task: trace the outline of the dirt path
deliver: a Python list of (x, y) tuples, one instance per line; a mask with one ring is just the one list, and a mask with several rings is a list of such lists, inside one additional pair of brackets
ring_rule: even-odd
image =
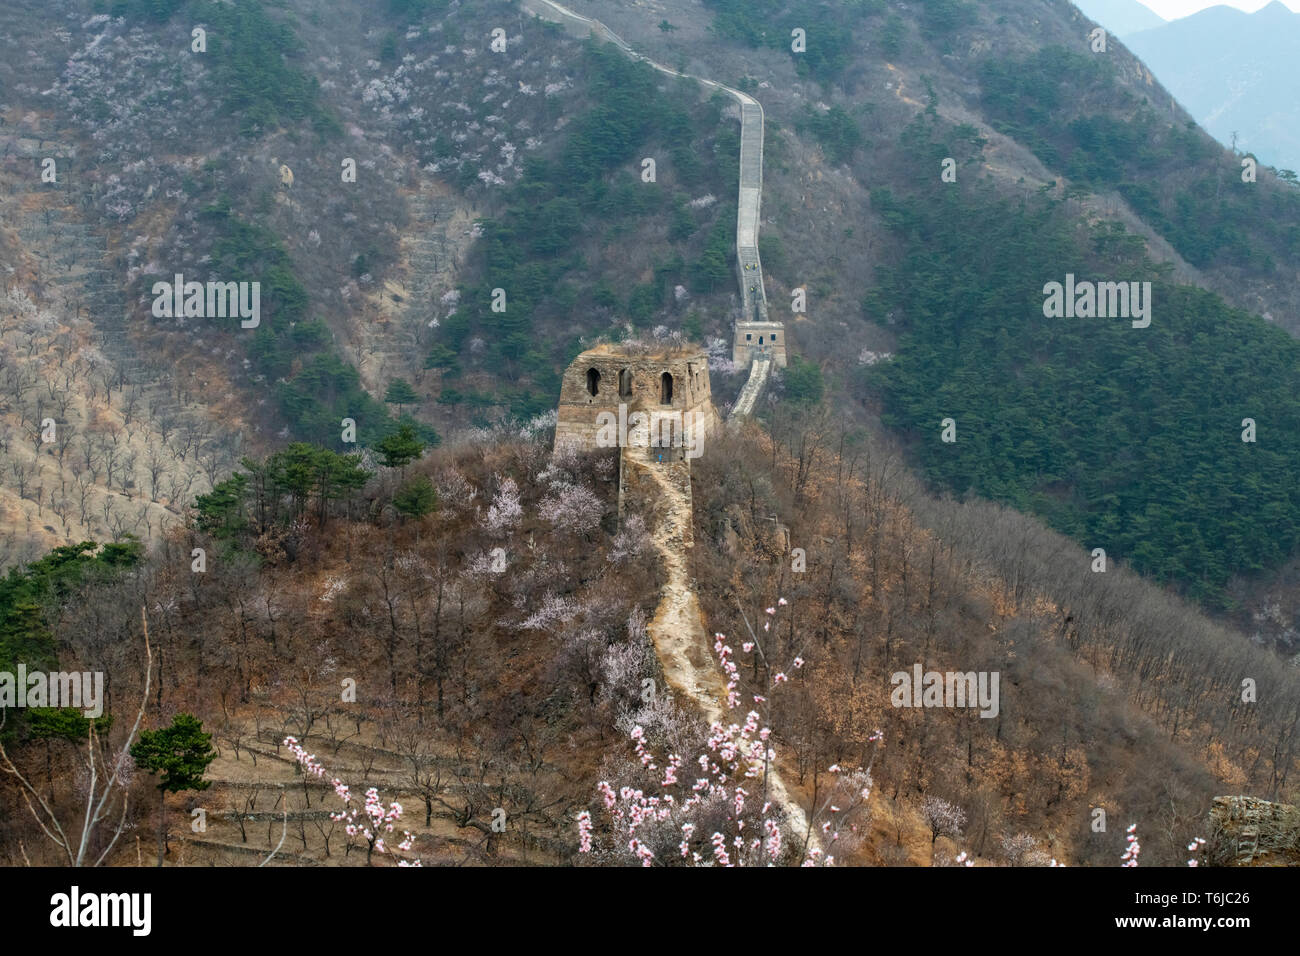
[[(698, 602), (691, 583), (687, 554), (692, 513), (691, 501), (659, 469), (628, 456), (623, 466), (638, 468), (656, 484), (665, 513), (652, 535), (667, 576), (654, 617), (648, 628), (667, 681), (672, 689), (695, 701), (707, 721), (727, 724), (735, 721), (724, 707), (726, 692), (721, 670), (711, 654), (710, 638), (703, 626)], [(774, 766), (768, 774), (769, 795), (774, 803), (782, 807), (794, 832), (801, 840), (809, 831), (808, 819), (799, 802), (793, 799)]]
[(639, 469), (656, 484), (665, 514), (652, 536), (667, 576), (654, 618), (648, 628), (669, 685), (695, 700), (708, 721), (724, 721), (725, 683), (720, 669), (713, 660), (708, 636), (703, 626), (698, 601), (691, 585), (687, 554), (692, 513), (690, 500), (658, 469), (628, 456), (624, 465)]

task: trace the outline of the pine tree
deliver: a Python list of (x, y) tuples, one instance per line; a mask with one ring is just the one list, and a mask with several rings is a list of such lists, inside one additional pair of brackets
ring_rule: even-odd
[(381, 462), (385, 467), (396, 468), (403, 468), (412, 461), (418, 459), (424, 450), (425, 444), (418, 436), (413, 425), (404, 422), (397, 430), (384, 438), (375, 445), (375, 450), (381, 455)]
[(409, 383), (405, 379), (395, 378), (388, 386), (384, 399), (386, 403), (397, 405), (399, 417), (401, 413), (402, 406), (416, 404), (419, 399), (417, 394)]
[(131, 748), (130, 753), (138, 767), (161, 778), (158, 787), (160, 798), (158, 867), (162, 866), (167, 847), (165, 821), (165, 793), (171, 792), (177, 793), (188, 790), (205, 790), (211, 783), (203, 779), (203, 774), (216, 755), (210, 745), (211, 735), (203, 732), (201, 721), (189, 714), (181, 713), (174, 718), (171, 726), (155, 731), (142, 731), (139, 742)]
[(393, 503), (398, 512), (406, 516), (418, 518), (430, 513), (437, 508), (437, 495), (429, 476), (419, 475), (405, 482), (394, 495)]

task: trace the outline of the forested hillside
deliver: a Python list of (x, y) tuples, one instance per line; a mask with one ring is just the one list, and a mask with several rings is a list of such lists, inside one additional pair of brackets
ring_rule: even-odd
[[(372, 446), (406, 421), (429, 442), (458, 427), (534, 416), (552, 407), (560, 370), (583, 338), (620, 337), (668, 323), (698, 339), (726, 335), (737, 131), (702, 94), (514, 11), (512, 4), (383, 4), (372, 23), (344, 7), (131, 1), (100, 11), (93, 4), (61, 3), (59, 31), (46, 32), (33, 4), (4, 11), (4, 175), (10, 188), (3, 218), (16, 268), (3, 333), (15, 357), (40, 355), (54, 375), (75, 354), (86, 370), (66, 377), (56, 445), (27, 447), (16, 482), (5, 485), (7, 561), (37, 557), (48, 546), (133, 533), (149, 541), (251, 450), (261, 454), (295, 438), (346, 451), (350, 419), (358, 446)], [(184, 281), (258, 282), (262, 319), (254, 325), (153, 314), (154, 285)], [(14, 380), (3, 434), (10, 443), (44, 416), (36, 381), (7, 363)], [(488, 20), (511, 25), (507, 57), (492, 51)], [(643, 183), (641, 158), (658, 157), (655, 182)], [(73, 475), (69, 458), (82, 441), (86, 463)], [(56, 163), (53, 182), (41, 181), (46, 157)], [(50, 266), (54, 254), (71, 256), (72, 269)], [(205, 48), (196, 51), (192, 28), (205, 30)]]
[[(1296, 551), (1297, 506), (1288, 465), (1296, 456), (1295, 344), (1269, 323), (1296, 332), (1300, 192), (1290, 180), (1225, 149), (1200, 130), (1118, 40), (1094, 52), (1087, 19), (1066, 2), (978, 4), (941, 0), (917, 4), (784, 2), (741, 4), (715, 0), (704, 19), (682, 12), (671, 31), (642, 29), (636, 39), (664, 58), (738, 50), (722, 67), (741, 70), (775, 125), (764, 234), (782, 246), (779, 282), (808, 290), (808, 312), (791, 316), (804, 354), (818, 360), (818, 370), (791, 369), (796, 395), (818, 371), (831, 399), (859, 403), (866, 422), (879, 411), (938, 490), (979, 494), (1036, 514), (1076, 540), (1245, 623), (1276, 604), (1287, 621), (1299, 607), (1280, 582)], [(1152, 282), (1152, 325), (1137, 330), (1122, 318), (1044, 318), (1044, 287), (1069, 275), (1083, 281)], [(1293, 655), (1300, 632), (1284, 623), (1265, 637)], [(637, 27), (606, 3), (577, 4), (630, 31)], [(810, 36), (807, 56), (790, 51), (794, 28)], [(942, 421), (956, 421), (956, 443), (942, 442)]]
[[(604, 812), (660, 787), (695, 785), (693, 757), (722, 746), (696, 704), (716, 681), (761, 755), (771, 861), (903, 865), (1114, 865), (1134, 824), (1151, 863), (1181, 866), (1225, 793), (1298, 804), (1300, 581), (1300, 188), (1292, 176), (1213, 142), (1118, 39), (1094, 50), (1091, 22), (1066, 0), (658, 0), (572, 0), (637, 50), (572, 36), (511, 0), (48, 0), (15, 0), (0, 12), (0, 665), (107, 674), (104, 716), (38, 706), (0, 712), (0, 863), (76, 862), (34, 819), (72, 825), (100, 785), (123, 820), (82, 827), (80, 852), (113, 864), (385, 864), (399, 855), (341, 824), (331, 775), (404, 804), (402, 853), (431, 864), (671, 864), (722, 861), (714, 835), (743, 816), (711, 790), (701, 827), (629, 840)], [(740, 128), (734, 99), (653, 69), (640, 55), (745, 92), (763, 104), (762, 275), (790, 357), (766, 384), (752, 420), (721, 426), (673, 481), (637, 483), (614, 453), (553, 446), (561, 375), (579, 352), (603, 341), (640, 356), (688, 342), (705, 350), (713, 401), (724, 418), (749, 369), (732, 362)], [(891, 678), (921, 666), (1002, 677), (997, 713), (897, 705)], [(190, 282), (260, 283), (260, 321), (159, 308), (158, 286)], [(1051, 284), (1124, 283), (1121, 314), (1051, 310)], [(832, 855), (799, 820), (823, 822), (843, 779), (859, 794)], [(169, 739), (188, 741), (193, 777), (169, 791), (156, 777)], [(660, 646), (670, 630), (709, 635), (668, 666)], [(119, 776), (83, 788), (90, 758)], [(597, 374), (581, 401), (614, 396)], [(209, 814), (204, 833), (179, 822), (197, 808)], [(788, 791), (767, 801), (768, 770)]]
[[(198, 502), (193, 523), (147, 558), (134, 545), (65, 549), (11, 576), (0, 591), (6, 652), (36, 663), (57, 649), (58, 664), (110, 673), (105, 739), (121, 739), (144, 690), (141, 606), (150, 629), (155, 675), (146, 703), (151, 727), (192, 713), (219, 751), (202, 797), (168, 797), (172, 813), (205, 806), (210, 828), (198, 835), (173, 825), (165, 855), (170, 862), (226, 862), (268, 855), (280, 839), (279, 799), (292, 811), (281, 863), (358, 863), (357, 842), (323, 817), (332, 796), (294, 776), (281, 740), (303, 740), (334, 773), (369, 782), (407, 805), (414, 854), (426, 863), (581, 862), (572, 817), (594, 800), (593, 779), (632, 780), (638, 767), (625, 736), (639, 724), (649, 745), (692, 752), (706, 732), (680, 701), (645, 695), (646, 680), (665, 686), (645, 630), (661, 571), (648, 534), (654, 515), (629, 514), (618, 528), (608, 496), (614, 457), (552, 456), (546, 430), (521, 441), (501, 435), (416, 458), (421, 447), (387, 443), (386, 461), (369, 473), (344, 457), (295, 445), (264, 461), (247, 461), (235, 478)], [(908, 505), (917, 492), (895, 457), (859, 432), (815, 412), (785, 418), (770, 440), (755, 428), (714, 444), (695, 478), (699, 592), (710, 627), (736, 635), (778, 597), (788, 606), (767, 650), (773, 660), (806, 659), (773, 711), (774, 740), (797, 798), (813, 805), (831, 764), (865, 764), (883, 731), (866, 840), (843, 848), (843, 862), (937, 865), (966, 849), (986, 864), (1111, 863), (1122, 849), (1122, 832), (1090, 829), (1093, 806), (1142, 828), (1149, 862), (1176, 863), (1202, 827), (1210, 796), (1227, 787), (1286, 794), (1296, 746), (1293, 675), (1267, 676), (1266, 651), (1243, 647), (1133, 575), (1053, 576), (1060, 552), (1085, 563), (1087, 554), (1021, 516), (984, 505)], [(1004, 673), (998, 719), (960, 712), (922, 714), (890, 707), (888, 674), (918, 659)], [(77, 764), (88, 726), (31, 709), (0, 740), (41, 789), (53, 786), (52, 811), (76, 816), (78, 796), (52, 785)], [(9, 814), (0, 828), (2, 853), (54, 862), (54, 847), (31, 839), (26, 815)], [(1242, 670), (1262, 674), (1258, 719), (1243, 719), (1250, 705), (1224, 707)], [(938, 799), (958, 809), (963, 822), (931, 838), (924, 810)], [(133, 799), (127, 820), (148, 830), (157, 803)], [(807, 571), (791, 575), (787, 547), (807, 549)], [(766, 670), (745, 671), (743, 689), (763, 687)], [(113, 832), (111, 823), (91, 832), (96, 853)], [(206, 553), (205, 573), (192, 573), (194, 547)], [(136, 858), (134, 841), (117, 848), (120, 863)], [(510, 822), (503, 832), (490, 827), (497, 806)], [(5, 801), (21, 799), (6, 776)]]
[[(901, 339), (894, 361), (860, 373), (861, 388), (882, 393), (887, 424), (907, 431), (927, 472), (959, 494), (969, 490), (1038, 514), (1089, 548), (1101, 547), (1157, 580), (1181, 584), (1198, 600), (1220, 603), (1229, 577), (1279, 566), (1296, 549), (1300, 499), (1296, 499), (1293, 467), (1300, 449), (1300, 344), (1285, 333), (1201, 290), (1171, 283), (1124, 228), (1102, 223), (1082, 234), (1060, 199), (989, 199), (967, 185), (941, 195), (874, 193), (875, 205), (895, 228), (900, 256), (864, 304), (869, 313), (894, 313)], [(1025, 281), (1028, 274), (1062, 282), (1061, 263), (1081, 276), (1153, 277), (1151, 327), (1136, 330), (1126, 318), (1043, 318), (1043, 290)], [(956, 442), (942, 442), (940, 422), (950, 417), (956, 421)], [(1254, 443), (1241, 440), (1248, 418), (1259, 428)], [(953, 222), (984, 224), (979, 230), (951, 228)]]

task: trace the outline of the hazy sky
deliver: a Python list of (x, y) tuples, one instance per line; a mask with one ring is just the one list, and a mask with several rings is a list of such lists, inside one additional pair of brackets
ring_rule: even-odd
[[(1253, 12), (1267, 5), (1270, 0), (1140, 0), (1148, 7), (1167, 20), (1187, 16), (1208, 7), (1219, 5), (1231, 6), (1249, 12)], [(1294, 12), (1300, 12), (1300, 0), (1281, 0), (1284, 4)]]

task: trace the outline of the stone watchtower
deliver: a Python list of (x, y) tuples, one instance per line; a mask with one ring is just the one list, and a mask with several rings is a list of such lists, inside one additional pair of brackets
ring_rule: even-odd
[(719, 419), (711, 401), (707, 355), (699, 349), (686, 348), (640, 351), (612, 345), (601, 345), (580, 354), (563, 374), (555, 438), (556, 444), (574, 443), (587, 450), (602, 448), (630, 448), (647, 461), (688, 460), (699, 456), (705, 436), (719, 426)]
[(741, 366), (747, 366), (756, 359), (765, 358), (772, 361), (778, 366), (784, 368), (787, 364), (787, 357), (784, 324), (780, 322), (758, 321), (740, 321), (735, 324), (733, 346), (733, 362)]
[(582, 352), (563, 374), (555, 437), (556, 448), (569, 443), (585, 450), (619, 449), (619, 509), (622, 514), (625, 495), (636, 492), (641, 480), (640, 469), (651, 466), (689, 496), (689, 461), (702, 455), (708, 436), (721, 425), (711, 400), (707, 355), (697, 347), (650, 348), (603, 345)]

